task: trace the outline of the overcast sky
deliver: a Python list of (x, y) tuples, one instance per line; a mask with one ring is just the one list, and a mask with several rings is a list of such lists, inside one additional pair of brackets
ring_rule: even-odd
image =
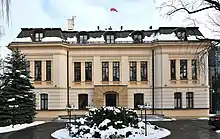
[[(95, 30), (99, 24), (101, 29), (105, 28), (111, 25), (113, 29), (118, 30), (122, 24), (125, 29), (148, 29), (150, 25), (154, 28), (158, 28), (160, 26), (186, 26), (190, 23), (183, 22), (184, 16), (180, 14), (174, 17), (172, 20), (164, 18), (161, 14), (156, 8), (157, 3), (154, 3), (154, 0), (11, 0), (11, 24), (9, 27), (5, 26), (5, 36), (1, 38), (0, 43), (1, 46), (6, 46), (17, 36), (20, 31), (20, 28), (25, 27), (35, 28), (36, 27), (40, 28), (43, 27), (51, 27), (67, 28), (67, 18), (71, 18), (71, 16), (76, 16), (75, 23), (75, 30), (79, 29), (84, 30), (81, 28)], [(203, 34), (210, 34), (205, 28), (201, 26), (200, 29)], [(119, 12), (110, 12), (110, 7), (116, 8)], [(6, 53), (6, 49), (2, 50), (2, 54)]]

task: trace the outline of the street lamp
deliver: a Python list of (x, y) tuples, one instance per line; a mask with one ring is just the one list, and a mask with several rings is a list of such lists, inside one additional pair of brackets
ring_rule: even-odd
[[(69, 118), (68, 122), (67, 126), (68, 125), (67, 127), (69, 132), (69, 135), (71, 135), (71, 112), (72, 110), (76, 110), (76, 108), (74, 104), (72, 105), (70, 107), (70, 105), (65, 108), (67, 109)], [(75, 118), (75, 120), (76, 120), (76, 119)]]
[(145, 105), (138, 105), (138, 108), (142, 109), (141, 110), (141, 122), (142, 120), (142, 110), (144, 106)]
[(147, 102), (147, 104), (146, 102), (144, 106), (143, 104), (143, 108), (145, 111), (145, 136), (147, 136), (147, 117), (146, 110), (151, 108), (150, 104)]

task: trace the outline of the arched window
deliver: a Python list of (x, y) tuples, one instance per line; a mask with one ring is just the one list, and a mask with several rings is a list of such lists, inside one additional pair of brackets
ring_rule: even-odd
[(40, 106), (41, 110), (48, 110), (48, 94), (40, 94), (40, 99), (41, 103), (40, 101)]
[(79, 109), (86, 109), (86, 108), (88, 105), (88, 94), (79, 94), (78, 97), (78, 105)]
[(194, 93), (192, 92), (187, 92), (186, 95), (186, 108), (193, 108), (194, 106)]
[(179, 109), (182, 108), (182, 93), (180, 92), (175, 92), (174, 95), (174, 107), (175, 109)]
[(138, 109), (138, 105), (143, 105), (144, 103), (144, 94), (139, 94), (141, 93), (137, 94), (134, 94), (134, 109)]

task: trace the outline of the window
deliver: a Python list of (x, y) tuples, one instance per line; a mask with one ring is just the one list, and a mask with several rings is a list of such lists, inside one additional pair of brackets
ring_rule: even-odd
[(176, 80), (176, 60), (170, 60), (170, 72), (171, 80)]
[(41, 81), (42, 80), (42, 76), (41, 65), (41, 61), (35, 61), (35, 81)]
[(194, 58), (192, 61), (192, 80), (197, 80), (197, 62)]
[(102, 62), (102, 81), (109, 81), (109, 63), (107, 62)]
[(180, 60), (180, 80), (187, 80), (187, 60)]
[(51, 81), (51, 61), (46, 61), (46, 81)]
[(182, 93), (181, 92), (178, 92), (174, 93), (174, 108), (177, 109), (183, 108), (182, 107)]
[(113, 81), (120, 81), (120, 73), (119, 62), (113, 62)]
[(79, 94), (78, 97), (78, 105), (79, 109), (86, 109), (86, 108), (88, 105), (88, 94)]
[(142, 94), (134, 94), (134, 108), (137, 109), (138, 109), (138, 105), (143, 105), (144, 103), (144, 95)]
[(141, 81), (147, 81), (147, 74), (148, 76), (147, 71), (147, 61), (141, 61)]
[(85, 81), (92, 81), (92, 62), (85, 62)]
[(140, 35), (134, 35), (134, 39), (136, 39), (141, 40), (142, 38), (142, 36)]
[(43, 33), (41, 32), (36, 32), (35, 35), (35, 41), (39, 42), (40, 41), (41, 41), (43, 37)]
[(27, 76), (30, 76), (30, 61), (27, 61), (26, 66), (26, 71), (28, 72)]
[(87, 43), (88, 36), (86, 35), (80, 35), (80, 39), (79, 37), (80, 41), (80, 43), (84, 44)]
[(178, 31), (177, 33), (177, 37), (181, 40), (185, 40), (186, 39), (186, 35), (185, 31)]
[(130, 61), (130, 81), (136, 81), (137, 77), (136, 79), (136, 62), (132, 61), (131, 63)]
[(81, 62), (74, 62), (74, 81), (77, 82), (81, 81)]
[(41, 108), (41, 110), (48, 110), (48, 94), (41, 94), (40, 96), (41, 104), (40, 102)]
[(107, 35), (106, 38), (106, 43), (110, 44), (111, 43), (115, 43), (115, 39), (114, 35)]
[(134, 39), (134, 43), (141, 43), (142, 41), (142, 35), (134, 35), (133, 38)]
[(193, 98), (194, 94), (193, 92), (187, 92), (186, 95), (186, 108), (193, 108), (194, 106), (194, 101), (193, 103), (194, 100), (194, 96)]

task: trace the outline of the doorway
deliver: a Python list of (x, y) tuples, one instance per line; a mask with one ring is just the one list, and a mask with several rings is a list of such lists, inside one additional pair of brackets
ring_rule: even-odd
[(106, 94), (105, 100), (106, 104), (106, 106), (109, 106), (116, 107), (116, 102), (117, 104), (116, 100), (117, 98), (116, 94)]

